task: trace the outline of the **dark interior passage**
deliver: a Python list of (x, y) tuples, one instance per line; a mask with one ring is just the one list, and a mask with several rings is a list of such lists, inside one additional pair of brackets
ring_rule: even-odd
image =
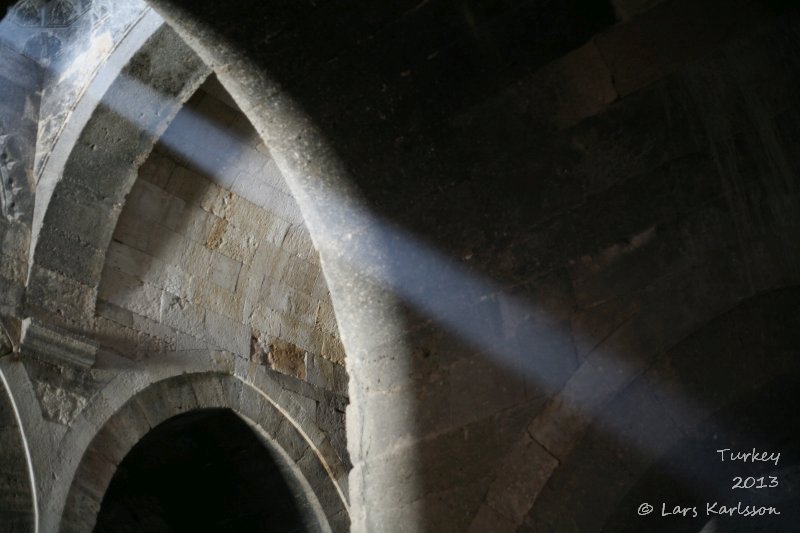
[(159, 425), (137, 443), (120, 465), (103, 500), (95, 532), (198, 532), (207, 531), (254, 532), (283, 532), (306, 531), (295, 492), (259, 436), (232, 411), (221, 409), (208, 409), (177, 416)]

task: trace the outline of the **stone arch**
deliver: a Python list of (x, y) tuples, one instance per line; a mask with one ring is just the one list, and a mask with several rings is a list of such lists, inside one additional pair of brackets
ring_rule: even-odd
[[(26, 297), (26, 314), (36, 320), (55, 325), (59, 337), (77, 333), (90, 337), (81, 349), (96, 350), (95, 305), (102, 271), (107, 262), (106, 254), (113, 230), (136, 178), (136, 171), (149, 154), (155, 141), (168, 126), (184, 101), (194, 92), (211, 71), (168, 26), (163, 26), (152, 35), (110, 86), (73, 145), (69, 146), (63, 172), (43, 208), (33, 250)], [(85, 440), (94, 433), (106, 414), (102, 408), (91, 409), (92, 402), (108, 405), (117, 403), (103, 390), (90, 401), (89, 406), (74, 421), (61, 442), (59, 453), (64, 461), (58, 468), (66, 479), (76, 467), (66, 450), (81, 454)], [(338, 501), (345, 502), (348, 460), (340, 456), (344, 444), (332, 445), (324, 432), (318, 428), (310, 430), (305, 423), (304, 431), (319, 449), (335, 479), (334, 488)], [(44, 527), (55, 527), (65, 502), (59, 480), (42, 479), (42, 493), (49, 495), (42, 514)], [(239, 371), (244, 359), (231, 362), (226, 353), (228, 364), (222, 372), (262, 376), (264, 370)], [(286, 404), (286, 393), (268, 379), (258, 378), (256, 387), (261, 390), (273, 390)], [(162, 358), (161, 364), (179, 364), (184, 371), (194, 363), (172, 351), (171, 358)], [(295, 420), (313, 419), (316, 413), (313, 402), (309, 412), (304, 411), (305, 406), (291, 411)], [(143, 364), (130, 373), (137, 379), (153, 370)], [(347, 389), (347, 380), (338, 376), (337, 394)], [(117, 112), (122, 108), (137, 115), (135, 121)], [(93, 357), (80, 359), (87, 366), (95, 362)], [(124, 399), (130, 396), (115, 390)], [(51, 356), (44, 350), (38, 355)], [(119, 143), (123, 137), (130, 143)]]
[[(21, 427), (17, 408), (6, 383), (6, 376), (0, 368), (0, 529), (10, 531), (36, 531), (38, 520), (35, 495), (32, 485), (31, 465), (24, 433)], [(4, 334), (2, 327), (0, 327), (0, 335)]]
[(39, 173), (36, 185), (36, 194), (32, 216), (31, 232), (33, 237), (31, 245), (35, 247), (45, 213), (53, 192), (63, 174), (66, 163), (83, 130), (111, 85), (134, 56), (163, 24), (163, 20), (150, 9), (145, 9), (145, 13), (136, 20), (132, 28), (105, 61), (102, 66), (87, 83), (83, 95), (72, 108), (54, 140), (51, 149), (43, 151), (41, 163), (35, 166)]
[[(350, 403), (347, 408), (347, 446), (353, 466), (349, 476), (352, 527), (355, 532), (377, 529), (400, 520), (408, 531), (422, 528), (423, 515), (413, 507), (419, 496), (415, 491), (420, 475), (414, 447), (417, 400), (408, 390), (413, 382), (413, 348), (402, 339), (407, 318), (399, 296), (384, 283), (392, 242), (371, 215), (347, 167), (318, 123), (281, 83), (285, 83), (232, 44), (226, 35), (198, 20), (190, 10), (176, 2), (154, 0), (150, 2), (211, 68), (267, 145), (298, 204), (321, 261), (322, 270), (329, 289), (347, 359)], [(259, 29), (261, 35), (278, 32), (301, 12), (269, 4), (264, 8), (275, 15), (269, 19), (276, 27)], [(386, 493), (396, 496), (391, 506), (386, 506)], [(382, 407), (391, 401), (391, 413)]]
[(349, 524), (347, 508), (326, 465), (314, 445), (297, 423), (255, 387), (228, 374), (217, 373), (180, 374), (148, 386), (131, 398), (103, 424), (86, 449), (75, 471), (61, 521), (61, 531), (86, 531), (93, 527), (102, 499), (118, 465), (136, 443), (155, 426), (177, 415), (205, 408), (227, 408), (258, 427), (295, 471), (301, 484), (308, 490), (306, 495), (322, 516), (322, 530), (347, 531)]
[(41, 208), (41, 223), (32, 240), (35, 244), (31, 258), (26, 301), (28, 314), (85, 333), (92, 322), (96, 294), (107, 248), (120, 210), (136, 176), (136, 170), (150, 151), (155, 141), (182, 105), (211, 71), (167, 26), (161, 26), (145, 43), (109, 87), (69, 153), (59, 180), (54, 184), (46, 206)]
[(94, 530), (117, 533), (164, 529), (195, 531), (210, 530), (243, 531), (265, 529), (276, 531), (319, 530), (316, 514), (288, 461), (253, 427), (229, 409), (210, 408), (196, 410), (173, 417), (152, 429), (133, 447), (120, 464), (105, 493)]

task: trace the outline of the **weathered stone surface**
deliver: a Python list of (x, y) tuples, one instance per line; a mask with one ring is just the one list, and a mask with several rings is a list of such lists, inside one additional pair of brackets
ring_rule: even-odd
[(271, 338), (268, 343), (266, 354), (268, 364), (277, 371), (303, 379), (306, 379), (306, 373), (305, 352), (295, 345), (291, 343), (283, 341), (277, 338)]
[(85, 407), (87, 403), (87, 399), (62, 388), (55, 387), (47, 383), (36, 383), (36, 392), (40, 399), (43, 416), (47, 419), (66, 426), (70, 424), (74, 419)]
[(27, 318), (22, 323), (20, 344), (21, 349), (47, 360), (89, 367), (94, 364), (97, 351), (97, 344), (89, 338), (83, 337), (54, 326), (44, 324), (35, 319)]
[[(727, 2), (722, 10), (716, 2), (701, 2), (683, 1), (678, 5), (662, 4), (647, 12), (628, 24), (622, 24), (598, 36), (595, 41), (611, 72), (615, 86), (620, 95), (627, 95), (669, 74), (724, 42), (731, 34), (735, 34), (757, 21), (767, 19), (766, 7), (744, 1)], [(716, 22), (712, 25), (705, 24), (712, 16)]]
[[(442, 2), (290, 4), (262, 3), (243, 10), (214, 2), (154, 1), (207, 64), (215, 68), (232, 99), (217, 85), (191, 99), (149, 156), (150, 146), (206, 67), (165, 29), (124, 73), (171, 97), (166, 105), (145, 91), (128, 96), (121, 77), (87, 126), (52, 196), (46, 213), (31, 261), (25, 224), (3, 223), (2, 310), (83, 331), (101, 343), (103, 358), (88, 375), (113, 381), (94, 384), (28, 366), (45, 417), (30, 416), (35, 467), (42, 490), (42, 530), (57, 529), (66, 483), (97, 427), (140, 390), (156, 405), (143, 417), (145, 427), (186, 408), (232, 406), (270, 429), (315, 482), (325, 479), (311, 450), (336, 464), (335, 479), (348, 472), (347, 446), (354, 460), (349, 485), (354, 531), (599, 530), (591, 516), (622, 517), (638, 475), (653, 485), (644, 448), (659, 452), (723, 404), (752, 399), (744, 389), (792, 371), (793, 307), (774, 301), (783, 313), (751, 312), (782, 327), (723, 327), (731, 342), (702, 341), (664, 362), (673, 345), (747, 298), (798, 283), (797, 105), (797, 17), (788, 15), (751, 39), (720, 48), (724, 41), (765, 21), (763, 3), (623, 0), (580, 7), (574, 2), (469, 3), (454, 11)], [(69, 512), (96, 513), (101, 483), (79, 481)], [(221, 374), (205, 388), (186, 382), (210, 369)], [(68, 116), (52, 120), (43, 113), (42, 141)], [(353, 395), (347, 410), (348, 443), (342, 433), (345, 392)], [(608, 492), (593, 498), (590, 490), (610, 478)], [(721, 386), (700, 361), (720, 367)], [(174, 387), (149, 385), (184, 373)], [(107, 473), (103, 466), (86, 469), (89, 476)], [(78, 518), (63, 527), (91, 527)], [(612, 6), (623, 21), (614, 27)], [(104, 460), (121, 455), (104, 449)]]

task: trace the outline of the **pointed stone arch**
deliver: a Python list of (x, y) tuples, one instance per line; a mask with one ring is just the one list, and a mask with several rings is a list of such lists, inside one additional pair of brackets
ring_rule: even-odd
[(331, 473), (335, 465), (329, 465), (316, 446), (319, 430), (307, 421), (302, 423), (292, 418), (282, 405), (252, 385), (228, 374), (212, 372), (202, 372), (177, 375), (154, 383), (139, 391), (113, 413), (106, 413), (100, 428), (89, 443), (76, 466), (60, 522), (60, 530), (66, 532), (92, 530), (104, 494), (119, 464), (135, 444), (153, 428), (172, 417), (200, 409), (217, 408), (229, 409), (258, 428), (276, 452), (275, 457), (283, 463), (283, 471), (294, 473), (307, 501), (310, 513), (315, 514), (321, 531), (348, 531), (349, 517), (346, 503), (338, 489)]

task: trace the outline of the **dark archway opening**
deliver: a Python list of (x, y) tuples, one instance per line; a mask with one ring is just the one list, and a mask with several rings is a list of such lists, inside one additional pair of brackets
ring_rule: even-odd
[(95, 532), (193, 532), (211, 531), (252, 532), (285, 532), (306, 531), (301, 513), (302, 502), (297, 501), (297, 494), (262, 439), (237, 415), (226, 409), (207, 409), (176, 416), (155, 427), (134, 446), (119, 466), (102, 501)]

